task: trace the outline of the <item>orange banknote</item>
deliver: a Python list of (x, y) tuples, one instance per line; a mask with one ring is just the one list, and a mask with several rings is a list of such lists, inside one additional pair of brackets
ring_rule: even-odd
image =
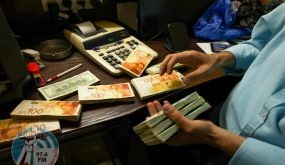
[(79, 102), (83, 104), (88, 104), (102, 102), (106, 102), (125, 101), (133, 101), (135, 97), (134, 93), (131, 87), (130, 83), (120, 83), (118, 84), (103, 85), (91, 86), (79, 86), (78, 90), (78, 94)]
[(49, 131), (53, 133), (57, 133), (61, 131), (60, 124), (58, 120), (21, 120), (7, 119), (3, 119), (5, 120), (0, 120), (0, 145), (3, 144), (9, 143), (10, 142), (22, 131), (29, 128), (33, 131), (40, 132), (43, 130), (45, 130)]
[(174, 90), (180, 89), (186, 87), (186, 86), (181, 78), (180, 73), (175, 71), (173, 71), (172, 74), (167, 74), (161, 75), (157, 74), (144, 76), (143, 77), (135, 78), (131, 80), (132, 85), (134, 86), (139, 95), (140, 95), (141, 99), (143, 99), (159, 94), (167, 92)]
[(149, 64), (154, 58), (154, 55), (146, 48), (142, 46), (138, 46), (135, 50), (133, 50), (131, 54), (123, 61), (119, 68), (124, 72), (132, 77), (140, 77), (140, 76), (144, 71)]
[(81, 104), (77, 101), (53, 101), (33, 100), (23, 100), (10, 114), (12, 118), (23, 119), (63, 119), (67, 120), (76, 121), (78, 120), (81, 112)]

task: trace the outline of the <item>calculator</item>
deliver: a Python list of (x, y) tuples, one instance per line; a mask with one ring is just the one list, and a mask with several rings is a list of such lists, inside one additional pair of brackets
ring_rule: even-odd
[[(100, 21), (92, 23), (92, 22), (80, 24), (74, 28), (68, 29), (64, 29), (63, 33), (66, 39), (83, 54), (108, 72), (113, 75), (120, 75), (124, 73), (119, 69), (120, 64), (135, 50), (138, 45), (142, 46), (149, 50), (154, 57), (158, 56), (157, 52), (152, 49), (135, 37), (129, 34), (126, 29), (112, 22), (108, 21)], [(91, 26), (91, 29), (88, 29), (88, 26)], [(84, 26), (80, 30), (80, 26)], [(86, 32), (84, 35), (84, 30)]]

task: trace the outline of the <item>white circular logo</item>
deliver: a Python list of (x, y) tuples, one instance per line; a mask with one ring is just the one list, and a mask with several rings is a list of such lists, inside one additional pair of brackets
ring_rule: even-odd
[(54, 135), (50, 132), (46, 130), (39, 128), (37, 130), (33, 130), (32, 127), (24, 130), (19, 133), (14, 140), (12, 144), (11, 150), (13, 159), (16, 164), (19, 165), (54, 165), (56, 162), (58, 158), (59, 154), (59, 146), (57, 140)]

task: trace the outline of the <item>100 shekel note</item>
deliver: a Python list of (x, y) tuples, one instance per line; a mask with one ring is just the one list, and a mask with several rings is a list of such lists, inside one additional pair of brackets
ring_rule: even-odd
[(78, 88), (78, 86), (86, 86), (94, 84), (98, 84), (100, 80), (93, 74), (89, 71), (86, 71), (70, 78), (64, 80), (50, 85), (39, 88), (38, 89), (39, 91), (46, 100), (50, 100), (59, 99), (67, 96), (72, 94), (76, 92)]
[(10, 114), (11, 117), (17, 119), (62, 119), (66, 120), (77, 121), (79, 118), (81, 111), (81, 104), (77, 101), (53, 101), (33, 100), (23, 100)]
[(141, 99), (145, 99), (155, 95), (164, 93), (179, 89), (186, 87), (186, 86), (181, 78), (182, 78), (182, 76), (179, 72), (175, 71), (174, 70), (171, 74), (167, 74), (161, 75), (157, 74), (144, 76), (144, 77), (135, 78), (131, 80), (132, 85), (134, 86), (139, 95)]
[(135, 50), (133, 50), (131, 54), (123, 61), (119, 68), (124, 72), (132, 77), (140, 77), (140, 76), (152, 60), (155, 56), (151, 50), (143, 46), (137, 46)]
[(135, 96), (131, 87), (129, 83), (120, 83), (118, 84), (103, 85), (91, 86), (79, 86), (78, 90), (78, 94), (79, 102), (82, 104), (89, 104), (101, 102), (105, 102), (124, 101), (133, 101), (135, 97)]
[(8, 143), (11, 143), (14, 138), (22, 131), (29, 128), (30, 129), (33, 131), (37, 132), (42, 130), (46, 131), (45, 130), (49, 131), (53, 133), (57, 133), (61, 132), (60, 124), (58, 120), (24, 120), (6, 119), (2, 119), (4, 120), (0, 120), (0, 145)]

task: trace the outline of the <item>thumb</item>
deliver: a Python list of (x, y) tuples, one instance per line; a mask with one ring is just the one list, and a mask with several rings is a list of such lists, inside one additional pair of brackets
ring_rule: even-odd
[(164, 105), (163, 105), (162, 109), (165, 115), (178, 125), (179, 127), (185, 130), (187, 130), (187, 126), (188, 128), (191, 121), (184, 116), (183, 115), (179, 110), (171, 105), (168, 101), (164, 101)]

